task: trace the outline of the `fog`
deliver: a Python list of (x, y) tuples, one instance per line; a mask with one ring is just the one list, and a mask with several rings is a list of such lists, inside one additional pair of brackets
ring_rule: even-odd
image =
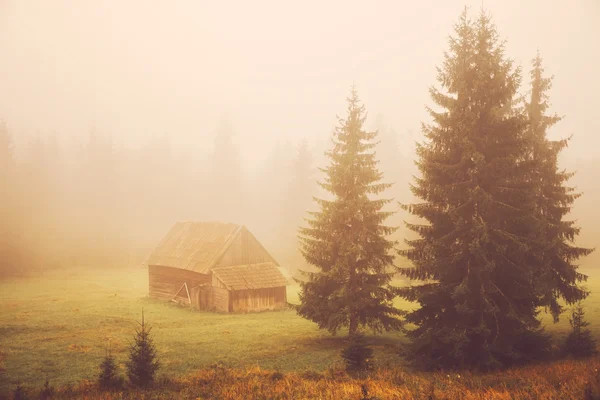
[[(596, 0), (561, 1), (557, 0), (470, 0), (397, 2), (311, 1), (296, 3), (276, 1), (179, 1), (175, 2), (23, 1), (0, 0), (0, 115), (12, 144), (12, 160), (2, 164), (8, 180), (2, 210), (9, 258), (42, 266), (53, 264), (138, 264), (176, 220), (212, 219), (246, 224), (283, 263), (298, 263), (294, 233), (311, 204), (311, 194), (322, 195), (315, 184), (337, 115), (343, 116), (350, 87), (354, 83), (369, 113), (368, 128), (380, 129), (381, 144), (378, 153), (386, 180), (396, 184), (388, 194), (400, 201), (409, 201), (408, 181), (414, 172), (414, 140), (421, 140), (420, 123), (429, 119), (424, 106), (430, 103), (428, 88), (436, 83), (436, 67), (441, 63), (451, 29), (465, 5), (475, 14), (483, 4), (506, 41), (506, 52), (523, 70), (523, 92), (527, 89), (530, 61), (539, 49), (548, 74), (555, 76), (551, 97), (552, 110), (566, 117), (551, 132), (552, 137), (574, 136), (561, 161), (564, 167), (580, 171), (572, 182), (584, 193), (573, 213), (583, 228), (581, 244), (594, 247), (600, 231), (594, 205), (600, 200), (600, 184), (594, 179), (600, 152), (600, 120), (596, 116), (600, 86), (600, 3)], [(407, 216), (400, 212), (391, 222), (399, 225)]]

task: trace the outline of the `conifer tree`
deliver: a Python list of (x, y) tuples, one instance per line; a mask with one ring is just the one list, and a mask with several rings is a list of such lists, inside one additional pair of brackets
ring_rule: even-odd
[(540, 260), (530, 258), (530, 251), (538, 251), (531, 234), (539, 231), (540, 225), (534, 213), (535, 194), (531, 193), (531, 165), (523, 162), (526, 149), (526, 118), (515, 107), (521, 74), (504, 55), (504, 47), (490, 18), (482, 11), (475, 22), (469, 20), (466, 8), (455, 27), (455, 36), (450, 39), (450, 49), (437, 73), (441, 89), (430, 88), (431, 98), (442, 110), (428, 109), (433, 121), (432, 125), (422, 125), (427, 142), (417, 145), (418, 165), (421, 175), (410, 188), (421, 203), (402, 206), (410, 213), (425, 220), (425, 224), (406, 224), (420, 238), (406, 241), (410, 248), (399, 252), (412, 261), (413, 267), (400, 270), (408, 278), (423, 281), (422, 285), (404, 288), (400, 294), (408, 300), (417, 302), (421, 307), (406, 315), (406, 321), (418, 327), (406, 333), (412, 339), (411, 354), (427, 366), (445, 368), (467, 366), (486, 369), (528, 360), (548, 344), (548, 336), (543, 333), (537, 318), (537, 297), (534, 290), (534, 275), (540, 266)]
[(155, 374), (160, 365), (157, 358), (155, 346), (150, 335), (151, 328), (147, 328), (145, 324), (143, 310), (142, 312), (142, 320), (140, 325), (140, 329), (136, 329), (136, 334), (129, 350), (129, 359), (127, 363), (127, 374), (131, 382), (136, 386), (145, 387), (151, 385), (154, 380)]
[(55, 391), (54, 387), (50, 385), (50, 383), (48, 379), (46, 379), (46, 380), (43, 387), (40, 392), (40, 397), (39, 395), (40, 400), (49, 400), (53, 398), (54, 391)]
[(327, 153), (331, 163), (323, 171), (327, 177), (321, 186), (333, 195), (333, 200), (315, 199), (322, 211), (308, 213), (314, 218), (307, 221), (310, 227), (300, 229), (301, 252), (309, 264), (316, 267), (317, 271), (302, 271), (309, 280), (301, 281), (300, 304), (296, 309), (299, 315), (316, 323), (322, 329), (326, 329), (334, 334), (343, 327), (349, 327), (349, 334), (354, 334), (360, 326), (368, 326), (376, 331), (399, 329), (402, 321), (397, 317), (402, 313), (392, 305), (396, 293), (391, 285), (393, 256), (390, 252), (395, 243), (385, 238), (396, 230), (381, 223), (393, 213), (380, 211), (390, 200), (384, 199), (371, 199), (390, 185), (381, 182), (382, 175), (378, 170), (374, 152), (368, 152), (376, 145), (373, 141), (377, 133), (363, 131), (363, 124), (366, 118), (364, 105), (360, 105), (357, 93), (353, 86), (349, 99), (346, 119), (340, 119), (333, 136), (333, 149)]
[(21, 214), (18, 209), (17, 181), (16, 176), (16, 164), (14, 159), (12, 138), (6, 124), (0, 120), (0, 193), (2, 193), (2, 202), (0, 202), (0, 276), (16, 272), (19, 268), (18, 261), (18, 246), (15, 240), (19, 233), (17, 215)]
[(20, 381), (18, 381), (16, 386), (13, 392), (13, 400), (26, 400), (27, 398), (27, 392), (23, 385), (22, 385)]
[[(286, 240), (282, 240), (282, 233), (287, 226), (284, 213), (286, 204), (285, 193), (285, 187), (288, 169), (289, 160), (292, 156), (292, 145), (287, 141), (283, 142), (277, 141), (263, 167), (258, 171), (258, 175), (254, 185), (253, 193), (255, 202), (254, 207), (254, 223), (258, 228), (257, 233), (272, 243), (274, 248), (279, 247)], [(267, 221), (273, 221), (268, 224)], [(261, 228), (263, 232), (260, 233)]]
[(350, 340), (348, 346), (342, 350), (342, 354), (346, 367), (346, 371), (350, 373), (366, 373), (373, 369), (373, 350), (369, 347), (365, 337), (361, 332), (356, 332), (350, 336)]
[(100, 373), (98, 379), (98, 384), (101, 389), (114, 389), (120, 387), (122, 384), (122, 378), (119, 376), (117, 366), (114, 357), (111, 352), (111, 348), (107, 348), (105, 356), (100, 366)]
[(210, 195), (211, 219), (222, 220), (223, 222), (244, 223), (244, 213), (247, 202), (245, 195), (244, 179), (241, 160), (239, 150), (234, 140), (234, 134), (233, 127), (229, 119), (225, 118), (220, 123), (214, 142), (214, 149), (212, 157), (212, 168), (210, 180)]
[(566, 182), (575, 174), (558, 169), (558, 154), (567, 147), (569, 139), (554, 141), (548, 139), (547, 130), (563, 119), (555, 114), (548, 114), (549, 102), (548, 92), (551, 88), (553, 78), (545, 77), (541, 59), (539, 52), (532, 62), (530, 100), (524, 105), (529, 123), (528, 131), (530, 151), (528, 158), (533, 167), (532, 182), (535, 186), (536, 200), (534, 205), (540, 219), (544, 224), (543, 234), (534, 232), (541, 248), (539, 253), (543, 258), (542, 269), (535, 275), (541, 305), (549, 309), (556, 322), (564, 308), (558, 302), (562, 298), (569, 306), (587, 297), (588, 293), (577, 284), (588, 279), (586, 275), (577, 272), (576, 260), (591, 253), (593, 250), (574, 246), (573, 243), (580, 230), (573, 222), (564, 219), (571, 210), (573, 203), (581, 194), (575, 192), (574, 188), (566, 186)]
[(286, 219), (290, 222), (297, 226), (300, 223), (308, 205), (312, 202), (312, 190), (315, 185), (313, 178), (313, 159), (306, 139), (303, 139), (298, 146), (290, 167), (290, 178), (287, 185), (286, 202)]
[[(313, 158), (309, 148), (307, 139), (303, 139), (298, 146), (294, 157), (291, 162), (289, 170), (289, 178), (286, 184), (285, 193), (283, 198), (284, 202), (280, 236), (281, 240), (284, 244), (285, 249), (289, 252), (293, 248), (293, 253), (297, 253), (297, 228), (303, 221), (303, 217), (313, 202), (313, 197), (316, 185), (313, 168)], [(297, 261), (292, 257), (290, 261)], [(300, 252), (296, 255), (301, 258)]]
[(588, 357), (597, 354), (596, 343), (595, 339), (592, 336), (590, 329), (588, 328), (589, 322), (585, 321), (585, 312), (583, 307), (579, 301), (573, 309), (569, 320), (572, 330), (566, 340), (564, 346), (565, 353), (576, 358)]

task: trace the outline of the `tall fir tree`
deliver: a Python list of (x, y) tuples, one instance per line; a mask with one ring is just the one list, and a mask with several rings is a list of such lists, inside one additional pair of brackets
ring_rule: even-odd
[(564, 219), (571, 210), (574, 202), (581, 194), (575, 192), (575, 188), (566, 186), (567, 181), (575, 174), (558, 168), (558, 154), (567, 147), (569, 139), (554, 141), (548, 139), (547, 130), (563, 119), (555, 114), (548, 114), (549, 102), (548, 92), (552, 85), (552, 78), (546, 77), (539, 52), (532, 62), (530, 99), (524, 105), (529, 124), (528, 130), (530, 151), (526, 158), (533, 164), (532, 180), (535, 185), (536, 201), (534, 205), (540, 219), (545, 225), (543, 234), (534, 233), (539, 240), (544, 260), (542, 268), (536, 276), (537, 286), (541, 305), (549, 309), (556, 323), (563, 309), (558, 300), (564, 300), (568, 305), (572, 305), (588, 296), (588, 292), (579, 286), (581, 282), (587, 280), (587, 276), (578, 272), (574, 262), (590, 253), (594, 250), (574, 246), (573, 243), (580, 230), (575, 223)]
[(13, 143), (11, 135), (5, 122), (0, 121), (0, 193), (2, 193), (2, 201), (0, 204), (0, 276), (14, 273), (20, 269), (22, 265), (19, 261), (19, 242), (16, 240), (20, 233), (18, 215), (23, 214), (19, 209), (17, 181), (17, 170), (13, 150)]
[(354, 334), (360, 326), (367, 326), (376, 331), (399, 329), (401, 325), (401, 311), (394, 307), (395, 289), (389, 285), (393, 275), (391, 269), (394, 257), (390, 252), (396, 244), (385, 237), (394, 232), (395, 228), (383, 225), (384, 220), (393, 213), (380, 211), (391, 200), (370, 198), (384, 191), (389, 185), (381, 182), (382, 175), (378, 170), (374, 152), (368, 152), (377, 144), (373, 142), (377, 133), (363, 131), (363, 124), (366, 118), (364, 105), (360, 105), (357, 93), (353, 86), (348, 102), (347, 119), (340, 119), (333, 138), (333, 149), (327, 153), (331, 164), (323, 170), (326, 176), (321, 186), (333, 195), (333, 200), (316, 199), (322, 211), (309, 213), (314, 219), (307, 220), (309, 227), (300, 229), (301, 251), (307, 262), (317, 268), (317, 272), (303, 271), (308, 280), (301, 281), (300, 304), (296, 309), (299, 315), (316, 323), (322, 329), (326, 329), (333, 334), (343, 327), (349, 327), (349, 334)]
[(266, 160), (262, 168), (258, 171), (253, 188), (254, 211), (253, 222), (255, 234), (259, 235), (274, 248), (280, 249), (283, 241), (281, 236), (284, 224), (283, 212), (285, 205), (284, 197), (286, 174), (288, 167), (289, 160), (292, 156), (292, 145), (287, 140), (282, 142), (278, 140)]
[(224, 118), (220, 123), (214, 142), (214, 150), (212, 158), (212, 173), (210, 185), (210, 198), (211, 219), (219, 219), (224, 222), (241, 223), (245, 223), (244, 219), (246, 203), (244, 185), (244, 178), (242, 172), (242, 164), (238, 148), (234, 141), (234, 135), (232, 125), (228, 119)]
[(279, 235), (282, 241), (281, 245), (285, 248), (289, 260), (296, 265), (297, 258), (301, 258), (301, 254), (297, 252), (298, 245), (297, 240), (297, 227), (302, 224), (304, 216), (313, 203), (313, 198), (315, 191), (316, 184), (313, 167), (313, 157), (309, 148), (308, 141), (304, 138), (296, 148), (296, 152), (288, 169), (288, 178), (285, 184), (285, 192), (283, 196), (283, 210)]
[(114, 243), (112, 241), (119, 229), (115, 228), (114, 210), (118, 208), (121, 204), (115, 194), (118, 188), (117, 184), (121, 177), (118, 171), (113, 139), (99, 130), (94, 124), (90, 130), (85, 150), (86, 157), (84, 163), (82, 178), (82, 182), (78, 185), (81, 198), (83, 200), (79, 206), (82, 220), (86, 222), (88, 227), (94, 228), (86, 230), (87, 240), (89, 248), (84, 251), (85, 262), (95, 265), (107, 265), (113, 261), (112, 257), (115, 253)]
[[(3, 201), (0, 207), (0, 224), (6, 229), (10, 225), (8, 220), (14, 210), (11, 209), (15, 205), (16, 195), (15, 197), (16, 187), (16, 165), (13, 150), (13, 141), (7, 126), (5, 122), (0, 121), (0, 190), (3, 194)], [(0, 232), (2, 231), (0, 227)]]
[(418, 164), (421, 175), (410, 188), (421, 203), (402, 206), (410, 213), (425, 220), (426, 224), (406, 224), (419, 238), (406, 241), (410, 248), (399, 252), (412, 261), (413, 267), (400, 270), (408, 278), (423, 281), (422, 285), (403, 288), (400, 294), (408, 300), (417, 302), (420, 307), (406, 315), (406, 322), (417, 326), (407, 333), (412, 340), (410, 348), (412, 355), (430, 367), (471, 367), (486, 369), (529, 360), (548, 348), (548, 337), (543, 331), (537, 318), (538, 299), (534, 290), (534, 276), (540, 265), (540, 257), (530, 258), (531, 252), (540, 252), (531, 235), (541, 228), (534, 212), (536, 195), (531, 192), (531, 164), (522, 162), (527, 148), (526, 119), (515, 106), (521, 74), (504, 55), (504, 47), (490, 18), (482, 11), (475, 22), (469, 20), (466, 8), (458, 22), (442, 67), (438, 69), (438, 80), (443, 90), (430, 88), (431, 98), (443, 111), (428, 110), (433, 120), (432, 125), (422, 125), (427, 142), (417, 146)]

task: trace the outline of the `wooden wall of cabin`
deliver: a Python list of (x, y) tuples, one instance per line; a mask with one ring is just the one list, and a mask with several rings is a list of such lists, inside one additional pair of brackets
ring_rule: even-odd
[(219, 312), (231, 312), (230, 305), (230, 293), (227, 289), (216, 287), (212, 287), (212, 310)]
[[(202, 274), (195, 272), (177, 268), (157, 266), (149, 266), (149, 296), (158, 299), (170, 300), (186, 281), (189, 290), (196, 286), (203, 284), (210, 284), (211, 279), (210, 275)], [(180, 295), (187, 297), (184, 288)]]
[(220, 259), (216, 266), (222, 266), (241, 265), (268, 262), (273, 262), (275, 261), (258, 241), (247, 229), (243, 228)]
[(278, 287), (274, 288), (269, 288), (249, 290), (230, 291), (230, 309), (234, 312), (245, 312), (271, 310), (277, 310), (285, 308), (287, 304), (286, 287)]
[(230, 304), (229, 297), (229, 291), (226, 289), (218, 287), (213, 287), (209, 285), (204, 285), (202, 286), (194, 287), (190, 292), (193, 307), (199, 310), (205, 311), (230, 312), (229, 306)]
[(212, 287), (209, 285), (203, 285), (194, 287), (190, 290), (190, 294), (192, 302), (192, 307), (204, 311), (211, 311), (212, 303)]

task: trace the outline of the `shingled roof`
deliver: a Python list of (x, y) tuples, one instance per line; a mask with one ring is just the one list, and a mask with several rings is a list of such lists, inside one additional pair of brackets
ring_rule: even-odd
[(288, 281), (273, 263), (268, 262), (266, 263), (217, 267), (212, 269), (213, 275), (225, 285), (230, 290), (260, 289), (265, 288), (280, 287), (288, 285)]
[(213, 222), (177, 222), (159, 244), (147, 260), (147, 264), (184, 269), (207, 274), (227, 249), (243, 226), (237, 224)]

